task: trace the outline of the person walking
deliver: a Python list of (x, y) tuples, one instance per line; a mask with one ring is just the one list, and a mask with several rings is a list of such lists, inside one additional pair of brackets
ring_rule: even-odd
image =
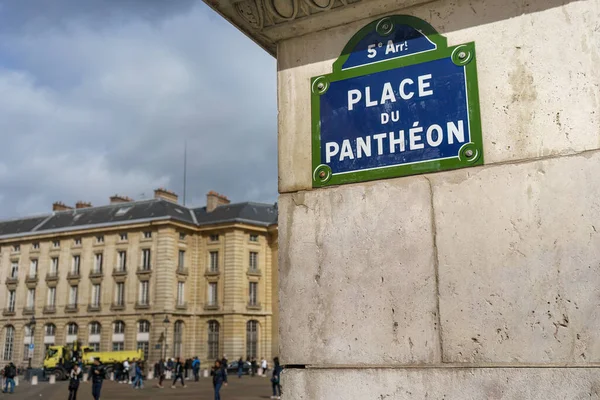
[(244, 361), (242, 357), (240, 357), (238, 361), (238, 378), (241, 379), (243, 374), (243, 371)]
[(80, 381), (83, 375), (82, 369), (80, 368), (78, 364), (75, 364), (70, 373), (69, 378), (69, 387), (68, 385), (69, 395), (68, 400), (77, 400), (77, 392), (79, 387)]
[(178, 356), (174, 365), (174, 369), (175, 377), (172, 384), (172, 389), (175, 389), (175, 385), (178, 380), (180, 380), (183, 387), (187, 387), (185, 384), (183, 376), (183, 368), (184, 368), (180, 358)]
[(274, 361), (273, 375), (271, 379), (272, 385), (273, 394), (270, 399), (280, 399), (281, 393), (280, 376), (282, 368), (281, 368), (278, 357), (276, 357), (272, 360)]
[(265, 377), (267, 375), (267, 371), (268, 365), (266, 360), (263, 356), (261, 363), (262, 372)]
[(100, 362), (99, 358), (95, 358), (92, 366), (90, 370), (91, 371), (92, 385), (92, 395), (95, 400), (99, 400), (101, 394), (102, 384), (106, 376), (106, 371), (104, 367)]
[(157, 374), (158, 380), (159, 378), (158, 386), (159, 388), (163, 388), (163, 382), (165, 378), (166, 368), (165, 361), (166, 360), (162, 359), (158, 362)]
[(224, 367), (219, 360), (216, 360), (212, 371), (214, 392), (214, 400), (221, 400), (220, 393), (222, 386), (227, 386), (227, 377), (226, 364)]
[(129, 376), (130, 366), (129, 359), (126, 359), (123, 363), (122, 373), (121, 380), (122, 383), (129, 383)]
[(197, 356), (193, 358), (192, 364), (192, 368), (194, 376), (194, 380), (197, 382), (199, 379), (199, 372), (201, 364), (199, 359)]
[(254, 377), (256, 373), (257, 367), (257, 361), (255, 357), (252, 357), (251, 362), (251, 376)]
[[(5, 366), (4, 370), (5, 386), (3, 392), (5, 393), (14, 393), (15, 382), (14, 379), (17, 374), (17, 369), (13, 362), (10, 362), (9, 364)], [(10, 392), (8, 390), (9, 384), (10, 386)]]
[(143, 370), (144, 366), (142, 361), (138, 361), (136, 364), (134, 384), (133, 385), (134, 389), (142, 389), (143, 387)]

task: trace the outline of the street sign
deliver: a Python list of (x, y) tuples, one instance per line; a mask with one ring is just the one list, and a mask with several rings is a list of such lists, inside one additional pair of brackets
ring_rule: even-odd
[(29, 350), (32, 351), (34, 350), (34, 344), (32, 343), (30, 344), (29, 345)]
[(28, 358), (33, 358), (34, 350), (34, 345), (32, 342), (30, 345), (29, 343), (28, 352)]
[(311, 78), (313, 187), (318, 187), (433, 172), (479, 165), (483, 165), (483, 153), (475, 49), (474, 42), (448, 48), (446, 38), (439, 34), (426, 22), (412, 16), (390, 16), (370, 23), (353, 36), (333, 65), (333, 73)]

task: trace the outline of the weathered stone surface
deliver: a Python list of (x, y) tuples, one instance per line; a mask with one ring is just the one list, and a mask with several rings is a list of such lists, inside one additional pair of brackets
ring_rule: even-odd
[(600, 361), (600, 240), (600, 181), (598, 177), (600, 152), (527, 163), (486, 167), (432, 176), (439, 262), (441, 320), (445, 362), (550, 362), (583, 363)]
[(360, 364), (391, 363), (395, 364), (440, 362), (440, 356), (437, 325), (433, 235), (431, 229), (430, 186), (424, 177), (417, 177), (393, 181), (383, 181), (362, 185), (352, 185), (326, 190), (280, 195), (280, 306), (283, 314), (280, 323), (282, 362), (289, 364)]
[[(447, 37), (450, 45), (476, 41), (485, 158), (487, 164), (572, 153), (600, 148), (600, 63), (600, 37), (597, 33), (597, 21), (600, 16), (600, 0), (566, 2), (561, 0), (533, 0), (528, 2), (499, 0), (479, 1), (439, 1), (403, 10), (401, 3), (390, 5), (386, 14), (410, 14), (426, 20)], [(309, 34), (280, 42), (278, 48), (279, 136), (279, 189), (282, 193), (311, 188), (311, 150), (310, 77), (331, 72), (332, 64), (350, 38), (361, 28), (376, 17), (372, 17), (324, 31)]]
[(446, 368), (442, 369), (403, 369), (325, 370), (286, 370), (283, 375), (282, 383), (285, 388), (285, 400), (362, 400), (400, 399), (495, 400), (503, 399), (518, 400), (581, 400), (600, 399), (600, 369), (550, 368), (489, 368), (467, 369)]

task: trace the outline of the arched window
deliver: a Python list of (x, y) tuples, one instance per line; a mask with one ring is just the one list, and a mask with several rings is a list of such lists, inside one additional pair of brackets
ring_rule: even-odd
[(3, 361), (12, 361), (13, 357), (14, 344), (15, 328), (11, 325), (7, 325), (4, 330), (4, 344)]
[(123, 351), (125, 346), (124, 347), (125, 331), (125, 323), (122, 321), (115, 321), (113, 324), (113, 333), (112, 340), (113, 346), (113, 351)]
[(45, 351), (47, 351), (51, 345), (52, 347), (55, 343), (55, 339), (56, 327), (54, 324), (50, 323), (45, 325), (44, 326), (44, 341)]
[(220, 324), (216, 321), (212, 320), (208, 322), (208, 356), (209, 360), (213, 360), (219, 358), (219, 342)]
[(101, 324), (96, 321), (94, 321), (90, 323), (89, 328), (89, 335), (88, 342), (89, 346), (94, 350), (92, 351), (100, 351), (101, 328)]
[(146, 360), (148, 359), (149, 351), (150, 324), (148, 320), (140, 320), (138, 322), (137, 345), (137, 349), (143, 351), (144, 355), (144, 359)]
[(51, 337), (55, 336), (56, 328), (56, 327), (54, 324), (50, 323), (48, 324), (46, 324), (44, 328), (45, 336), (51, 336)]
[(182, 342), (184, 325), (183, 321), (176, 321), (174, 327), (174, 346), (173, 348), (175, 357), (181, 357), (182, 355)]
[(248, 357), (252, 358), (253, 357), (257, 357), (258, 349), (258, 321), (254, 320), (247, 321), (247, 353)]
[(149, 321), (145, 320), (140, 320), (138, 323), (138, 333), (149, 333), (150, 331), (150, 325)]
[(29, 346), (32, 342), (33, 338), (32, 338), (34, 331), (34, 327), (32, 330), (32, 327), (28, 325), (25, 325), (24, 329), (23, 350), (23, 359), (24, 361), (28, 361), (30, 353)]
[(75, 323), (71, 323), (67, 324), (67, 330), (66, 343), (68, 344), (73, 343), (77, 341), (78, 329), (78, 325)]
[(115, 321), (113, 325), (114, 329), (114, 334), (124, 334), (125, 332), (125, 325), (123, 321)]
[(94, 321), (90, 323), (90, 330), (89, 334), (92, 335), (100, 335), (101, 333), (101, 325), (99, 322), (95, 321)]

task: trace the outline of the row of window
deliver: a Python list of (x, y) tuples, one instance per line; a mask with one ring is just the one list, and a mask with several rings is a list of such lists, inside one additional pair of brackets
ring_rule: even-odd
[[(259, 242), (259, 234), (249, 234), (249, 242)], [(144, 239), (152, 239), (152, 231), (145, 231), (141, 234)], [(128, 239), (128, 233), (120, 233), (119, 238), (120, 242), (126, 242)], [(213, 234), (208, 237), (211, 242), (219, 242), (219, 234)], [(98, 235), (95, 239), (96, 244), (104, 244), (104, 235)], [(82, 238), (73, 238), (73, 246), (78, 246), (82, 245)], [(60, 248), (60, 241), (55, 239), (52, 243), (52, 248), (56, 249)], [(40, 243), (35, 241), (32, 245), (32, 249), (36, 250), (40, 250)], [(20, 244), (15, 244), (12, 248), (12, 252), (20, 252)], [(181, 232), (179, 234), (179, 240), (184, 241), (187, 236), (185, 233)]]
[[(141, 249), (141, 270), (151, 270), (151, 249)], [(117, 251), (117, 262), (116, 271), (123, 272), (127, 270), (127, 251)], [(103, 269), (103, 262), (104, 258), (103, 253), (94, 253), (94, 264), (92, 272), (95, 273), (102, 273)], [(70, 271), (70, 274), (75, 275), (80, 275), (81, 259), (81, 255), (73, 255)], [(31, 259), (30, 262), (29, 274), (28, 276), (33, 278), (37, 277), (38, 269), (38, 259)], [(58, 273), (59, 259), (58, 257), (52, 257), (50, 262), (49, 275), (55, 275)], [(9, 277), (13, 279), (18, 279), (19, 261), (14, 259), (11, 263), (11, 269)]]
[[(149, 305), (149, 281), (139, 281), (137, 304), (144, 306)], [(125, 306), (125, 282), (115, 282), (114, 302), (112, 303), (116, 306)], [(208, 306), (218, 306), (218, 284), (215, 282), (208, 282), (207, 301)], [(90, 307), (99, 307), (101, 303), (101, 284), (93, 284), (91, 292), (90, 303)], [(258, 282), (249, 282), (249, 294), (248, 305), (253, 306), (258, 306)], [(77, 307), (79, 300), (79, 285), (71, 285), (69, 289), (68, 307)], [(177, 285), (176, 301), (178, 306), (185, 306), (185, 282), (180, 281)], [(53, 308), (56, 306), (56, 287), (47, 287), (47, 294), (46, 307)], [(9, 290), (8, 294), (6, 311), (15, 312), (16, 302), (16, 290)], [(35, 307), (36, 291), (35, 287), (27, 289), (26, 308), (31, 309)]]
[[(104, 235), (98, 235), (95, 239), (95, 244), (104, 244)], [(145, 231), (141, 234), (144, 239), (152, 239), (152, 231)], [(82, 245), (82, 238), (73, 238), (73, 246), (78, 246)], [(119, 236), (121, 242), (124, 242), (128, 240), (128, 233), (120, 233)], [(52, 243), (52, 248), (56, 249), (60, 248), (60, 241), (55, 239)], [(40, 243), (35, 241), (32, 245), (32, 250), (40, 250)], [(20, 252), (20, 244), (15, 244), (12, 248), (12, 252)]]
[[(217, 359), (220, 355), (220, 325), (218, 321), (213, 320), (208, 322), (208, 359)], [(258, 333), (259, 323), (255, 320), (249, 320), (246, 325), (246, 349), (248, 357), (258, 357)], [(11, 325), (5, 326), (3, 361), (11, 361), (13, 358), (13, 353), (15, 337), (15, 328)], [(173, 350), (173, 357), (183, 356), (182, 352), (183, 342), (183, 333), (184, 325), (183, 321), (176, 321), (174, 325)], [(89, 324), (90, 346), (96, 351), (100, 351), (100, 343), (99, 338), (102, 328), (100, 322), (94, 321)], [(52, 323), (44, 325), (45, 341), (46, 348), (53, 345), (56, 331), (56, 326)], [(76, 323), (69, 323), (67, 326), (67, 339), (73, 340), (78, 334), (79, 328)], [(113, 335), (125, 335), (125, 322), (116, 320), (113, 324)], [(137, 322), (138, 328), (138, 334), (150, 333), (150, 321), (142, 320)], [(137, 340), (137, 349), (143, 349), (145, 358), (148, 359), (149, 341), (145, 340)], [(112, 345), (113, 351), (125, 350), (124, 340), (113, 340)], [(31, 338), (31, 330), (26, 326), (25, 333), (25, 337)], [(27, 349), (29, 344), (29, 340), (24, 345), (24, 358), (27, 353)]]
[[(127, 251), (117, 251), (117, 260), (116, 271), (123, 272), (127, 270)], [(219, 251), (211, 251), (209, 254), (209, 272), (219, 272)], [(142, 249), (141, 258), (142, 259), (141, 270), (151, 270), (151, 249)], [(103, 272), (103, 266), (104, 256), (102, 252), (94, 254), (94, 263), (92, 273), (99, 274)], [(72, 260), (70, 273), (76, 275), (80, 275), (81, 259), (81, 255), (73, 255)], [(249, 252), (249, 269), (252, 271), (258, 271), (258, 252)], [(29, 277), (36, 278), (38, 273), (38, 259), (30, 259)], [(10, 278), (14, 279), (18, 279), (19, 260), (12, 260), (11, 265)], [(52, 257), (50, 265), (49, 274), (54, 275), (58, 273), (59, 257)], [(180, 270), (185, 268), (185, 260), (186, 250), (179, 250), (178, 261), (178, 267)]]

